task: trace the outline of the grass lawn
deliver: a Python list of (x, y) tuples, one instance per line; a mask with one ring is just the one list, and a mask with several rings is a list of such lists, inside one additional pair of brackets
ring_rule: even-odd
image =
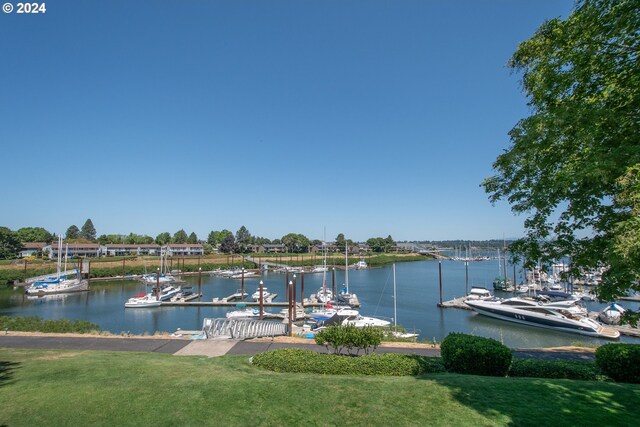
[(506, 425), (577, 425), (635, 425), (640, 417), (640, 385), (632, 385), (563, 380), (513, 379), (440, 374), (418, 377), (383, 377), (319, 376), (304, 374), (280, 374), (262, 370), (249, 365), (246, 357), (228, 356), (219, 358), (183, 357), (151, 353), (47, 351), (0, 349), (0, 425), (19, 426), (64, 425), (76, 426), (91, 425), (211, 425), (222, 426), (245, 425), (356, 425), (377, 426), (426, 425), (466, 425), (473, 426)]

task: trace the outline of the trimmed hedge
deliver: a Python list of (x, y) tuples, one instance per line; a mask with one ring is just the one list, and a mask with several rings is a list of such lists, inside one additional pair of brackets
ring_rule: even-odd
[(596, 351), (596, 363), (603, 373), (618, 382), (635, 383), (640, 385), (640, 345), (636, 344), (607, 344), (599, 347)]
[(581, 380), (594, 381), (599, 380), (600, 373), (597, 366), (594, 362), (549, 360), (527, 359), (514, 359), (508, 373), (508, 377), (522, 377), (539, 378), (562, 379)]
[(512, 353), (510, 349), (496, 340), (489, 338), (480, 337), (458, 333), (450, 333), (443, 341), (441, 345), (441, 355), (446, 369), (451, 372), (466, 374), (470, 374), (490, 376), (506, 376), (512, 360)]
[(81, 320), (69, 320), (65, 319), (53, 320), (44, 320), (39, 317), (20, 317), (0, 316), (0, 330), (5, 330), (29, 332), (62, 333), (86, 333), (96, 331), (100, 331), (100, 327), (93, 323)]
[(372, 347), (374, 352), (381, 342), (384, 334), (380, 328), (371, 327), (357, 328), (352, 325), (343, 326), (341, 325), (332, 325), (316, 334), (314, 338), (315, 342), (319, 345), (324, 345), (327, 349), (332, 348), (335, 354), (340, 354), (344, 348), (352, 355), (352, 351), (355, 347), (357, 355), (362, 349), (367, 355)]
[(254, 365), (271, 371), (280, 372), (311, 373), (329, 375), (372, 375), (395, 376), (412, 376), (430, 373), (445, 372), (444, 367), (440, 358), (433, 358), (411, 355), (392, 353), (377, 354), (355, 357), (341, 355), (320, 353), (310, 350), (291, 348), (285, 348), (257, 354), (251, 359)]

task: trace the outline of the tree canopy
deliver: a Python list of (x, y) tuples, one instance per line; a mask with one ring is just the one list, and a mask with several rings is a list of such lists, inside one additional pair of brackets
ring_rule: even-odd
[(87, 219), (80, 231), (79, 236), (81, 238), (87, 239), (95, 242), (97, 233), (95, 228), (91, 220), (92, 219)]
[(79, 236), (80, 231), (76, 225), (71, 225), (67, 230), (65, 235), (65, 239), (67, 240), (80, 238), (80, 234)]
[(22, 248), (22, 244), (18, 239), (15, 233), (6, 227), (0, 227), (0, 259), (7, 259), (14, 258), (19, 250)]
[(309, 251), (310, 241), (305, 235), (294, 233), (289, 233), (281, 238), (281, 242), (287, 247), (287, 251), (293, 253), (301, 253)]
[(520, 120), (510, 132), (511, 145), (493, 164), (495, 175), (486, 179), (482, 184), (493, 202), (506, 199), (514, 212), (525, 215), (526, 237), (516, 242), (511, 249), (531, 265), (539, 260), (547, 263), (564, 256), (570, 256), (572, 275), (577, 276), (581, 271), (601, 266), (607, 268), (598, 292), (601, 299), (611, 300), (626, 293), (628, 289), (639, 289), (640, 265), (637, 261), (640, 244), (638, 237), (638, 166), (640, 162), (640, 41), (640, 11), (637, 0), (579, 0), (569, 18), (546, 21), (531, 38), (520, 44), (508, 65), (522, 76), (522, 86), (529, 100), (531, 115)]
[(21, 242), (42, 242), (49, 243), (53, 241), (53, 236), (50, 232), (45, 229), (41, 227), (24, 227), (19, 229), (15, 233), (15, 237)]

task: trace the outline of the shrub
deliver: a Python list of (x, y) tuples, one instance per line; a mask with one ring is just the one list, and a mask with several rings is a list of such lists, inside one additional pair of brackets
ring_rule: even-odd
[(356, 348), (356, 354), (359, 354), (360, 350), (364, 350), (365, 354), (369, 353), (371, 347), (375, 350), (382, 340), (384, 333), (378, 328), (371, 327), (357, 328), (352, 325), (343, 326), (341, 325), (333, 325), (319, 332), (315, 337), (315, 342), (319, 345), (324, 345), (327, 349), (332, 348), (335, 354), (340, 354), (344, 348), (350, 354), (352, 354), (352, 349)]
[(440, 358), (431, 358), (414, 355), (398, 354), (394, 353), (374, 354), (357, 357), (351, 357), (344, 355), (315, 353), (315, 351), (295, 348), (285, 348), (257, 354), (252, 359), (253, 364), (262, 368), (278, 372), (310, 373), (328, 375), (373, 375), (396, 376), (417, 375), (432, 373), (445, 372)]
[(594, 381), (599, 379), (599, 370), (594, 362), (572, 361), (549, 360), (529, 359), (514, 359), (508, 373), (509, 377), (520, 377), (541, 378), (562, 379), (583, 380)]
[(84, 333), (101, 330), (99, 326), (90, 322), (81, 320), (69, 320), (65, 319), (53, 320), (44, 320), (38, 317), (18, 317), (0, 316), (0, 330), (8, 329), (13, 331), (34, 332), (59, 333)]
[(441, 353), (445, 368), (449, 371), (458, 373), (494, 376), (504, 376), (506, 375), (512, 360), (512, 353), (510, 349), (496, 340), (488, 338), (480, 337), (458, 333), (450, 333), (443, 341), (441, 345)]
[(617, 382), (640, 383), (640, 345), (634, 344), (607, 344), (599, 347), (596, 351), (596, 363), (602, 372)]

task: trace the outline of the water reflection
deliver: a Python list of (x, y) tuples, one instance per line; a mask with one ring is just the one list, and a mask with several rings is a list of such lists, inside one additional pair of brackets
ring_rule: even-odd
[[(0, 290), (0, 315), (37, 316), (47, 319), (76, 319), (87, 320), (97, 324), (103, 329), (116, 333), (124, 332), (152, 334), (156, 331), (199, 330), (205, 317), (224, 317), (229, 309), (218, 307), (163, 307), (125, 310), (124, 303), (129, 297), (145, 291), (145, 286), (135, 281), (93, 282), (90, 292), (32, 299), (26, 297), (22, 292), (5, 289)], [(510, 323), (477, 315), (471, 311), (456, 309), (441, 309), (436, 307), (439, 297), (438, 261), (399, 263), (396, 268), (397, 322), (409, 329), (421, 330), (421, 339), (441, 341), (449, 332), (464, 332), (495, 338), (512, 347), (527, 347), (569, 345), (573, 343), (594, 344), (606, 342), (598, 339)], [(365, 315), (374, 315), (391, 319), (393, 315), (393, 282), (391, 265), (384, 268), (348, 272), (350, 291), (357, 294), (362, 305), (361, 312)], [(447, 300), (464, 295), (467, 284), (464, 262), (442, 261), (443, 299)], [(241, 287), (241, 281), (202, 275), (202, 301), (229, 296)], [(278, 294), (277, 301), (285, 301), (286, 275), (270, 272), (258, 277), (245, 279), (245, 291), (251, 295), (262, 280), (269, 291)], [(494, 277), (498, 274), (497, 260), (468, 263), (469, 285), (490, 287)], [(306, 298), (322, 286), (323, 274), (304, 275), (304, 293)], [(335, 286), (339, 289), (345, 282), (344, 270), (335, 270)], [(197, 288), (198, 277), (188, 277), (186, 285)], [(588, 303), (591, 310), (602, 308), (604, 304)], [(299, 301), (301, 292), (301, 276), (296, 281)], [(639, 304), (624, 302), (626, 306), (637, 310)], [(332, 286), (331, 269), (327, 275), (327, 286)], [(626, 337), (621, 341), (636, 342), (640, 340)]]

